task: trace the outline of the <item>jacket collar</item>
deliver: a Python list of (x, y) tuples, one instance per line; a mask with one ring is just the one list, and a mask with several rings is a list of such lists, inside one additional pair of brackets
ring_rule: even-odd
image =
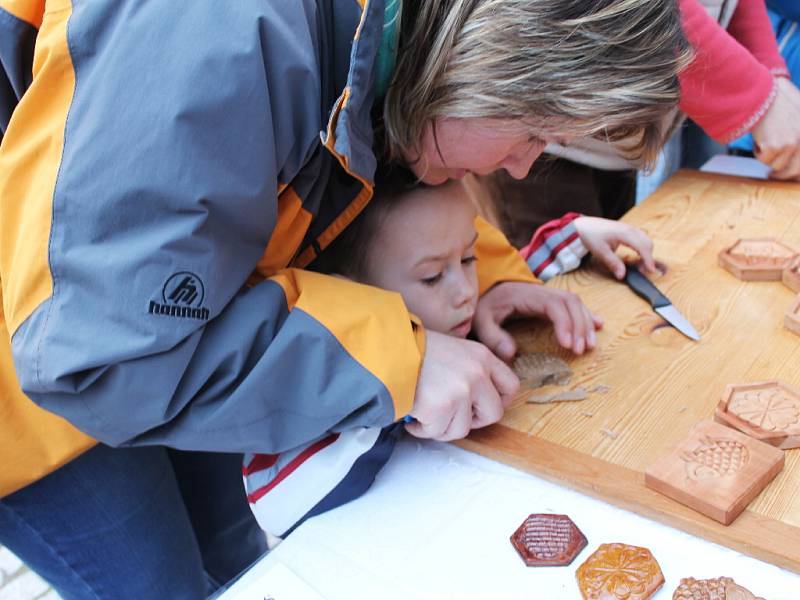
[(373, 135), (371, 119), (371, 109), (375, 97), (376, 61), (381, 43), (384, 21), (384, 0), (366, 0), (351, 48), (350, 61), (346, 84), (331, 112), (326, 131), (321, 132), (321, 140), (325, 147), (332, 152), (347, 171), (371, 189), (376, 167), (376, 160), (373, 150)]

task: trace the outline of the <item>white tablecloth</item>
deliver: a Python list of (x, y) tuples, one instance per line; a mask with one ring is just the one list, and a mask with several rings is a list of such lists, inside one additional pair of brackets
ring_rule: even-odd
[[(682, 577), (708, 578), (726, 575), (768, 600), (800, 600), (800, 576), (490, 460), (447, 444), (407, 439), (400, 441), (393, 456), (368, 493), (358, 500), (305, 523), (251, 569), (220, 598), (224, 600), (243, 600), (273, 594), (275, 600), (298, 600), (319, 597), (329, 600), (422, 600), (479, 599), (502, 600), (580, 600), (574, 571), (602, 543), (620, 542), (650, 548), (660, 565), (667, 583), (653, 598), (669, 600)], [(567, 513), (588, 538), (588, 545), (569, 567), (527, 568), (510, 543), (509, 537), (530, 513)], [(300, 585), (292, 594), (270, 592), (271, 577), (278, 588), (287, 576)]]

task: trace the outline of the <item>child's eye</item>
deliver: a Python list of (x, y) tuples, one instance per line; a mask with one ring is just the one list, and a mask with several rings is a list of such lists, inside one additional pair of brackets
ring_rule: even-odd
[(461, 259), (461, 264), (464, 265), (468, 265), (473, 263), (476, 262), (477, 258), (476, 256), (469, 256)]
[(442, 272), (430, 277), (424, 278), (420, 280), (424, 285), (432, 286), (439, 282), (442, 277)]

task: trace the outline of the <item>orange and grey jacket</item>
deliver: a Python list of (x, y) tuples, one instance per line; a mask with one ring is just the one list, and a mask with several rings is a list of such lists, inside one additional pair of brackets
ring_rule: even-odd
[[(410, 411), (424, 348), (424, 333), (396, 294), (304, 270), (369, 201), (376, 162), (372, 149), (373, 68), (383, 27), (382, 0), (276, 0), (223, 3), (121, 0), (0, 0), (0, 279), (3, 285), (0, 330), (0, 457), (0, 497), (38, 479), (101, 440), (112, 445), (163, 444), (184, 449), (271, 453), (294, 447), (332, 431), (391, 423)], [(524, 263), (496, 230), (482, 226), (478, 250), (482, 291), (502, 279), (533, 280)]]

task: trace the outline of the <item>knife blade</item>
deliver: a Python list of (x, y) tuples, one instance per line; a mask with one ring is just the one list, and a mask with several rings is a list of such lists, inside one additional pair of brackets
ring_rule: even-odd
[(697, 342), (700, 338), (698, 332), (684, 316), (675, 308), (667, 297), (663, 295), (653, 283), (642, 274), (635, 265), (626, 265), (625, 282), (635, 293), (650, 303), (651, 307), (671, 325), (683, 334)]

